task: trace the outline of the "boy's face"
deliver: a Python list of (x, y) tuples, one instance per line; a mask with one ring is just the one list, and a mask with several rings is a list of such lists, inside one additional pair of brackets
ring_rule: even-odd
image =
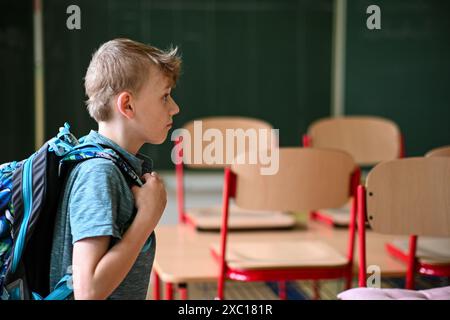
[(179, 108), (170, 95), (171, 91), (171, 80), (155, 67), (151, 67), (151, 72), (148, 80), (144, 84), (138, 94), (133, 97), (135, 114), (134, 121), (138, 124), (136, 128), (139, 134), (147, 143), (156, 144), (160, 144), (164, 142), (171, 127), (173, 122), (172, 118), (179, 112)]

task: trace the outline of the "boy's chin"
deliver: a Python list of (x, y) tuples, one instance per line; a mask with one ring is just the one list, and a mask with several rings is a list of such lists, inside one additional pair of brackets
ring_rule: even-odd
[(167, 135), (165, 135), (165, 136), (158, 139), (155, 139), (147, 140), (147, 143), (155, 145), (159, 145), (165, 142), (167, 138)]

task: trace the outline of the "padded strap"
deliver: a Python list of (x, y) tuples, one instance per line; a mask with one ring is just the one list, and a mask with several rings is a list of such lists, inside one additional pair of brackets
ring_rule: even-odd
[[(42, 300), (64, 300), (66, 299), (73, 293), (72, 276), (71, 274), (66, 274), (57, 284), (52, 292), (45, 298)], [(34, 297), (35, 293), (33, 293)]]

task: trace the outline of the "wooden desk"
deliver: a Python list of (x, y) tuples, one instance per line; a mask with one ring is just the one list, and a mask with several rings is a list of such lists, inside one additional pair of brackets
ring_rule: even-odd
[[(156, 232), (157, 244), (156, 255), (153, 269), (154, 275), (154, 298), (159, 300), (159, 279), (166, 283), (166, 298), (173, 299), (173, 284), (181, 285), (181, 297), (186, 299), (186, 291), (185, 284), (195, 282), (216, 282), (219, 274), (219, 265), (213, 258), (210, 251), (211, 245), (220, 241), (220, 234), (216, 232), (198, 232), (190, 225), (162, 225), (157, 227)], [(228, 242), (230, 246), (235, 242), (243, 241), (248, 242), (265, 240), (308, 239), (321, 239), (343, 254), (347, 255), (348, 237), (348, 229), (336, 229), (310, 220), (307, 229), (298, 229), (282, 231), (270, 231), (240, 232), (229, 233)], [(391, 241), (399, 236), (389, 236), (377, 234), (369, 231), (366, 235), (367, 257), (367, 265), (376, 265), (380, 267), (382, 277), (401, 276), (406, 275), (406, 266), (402, 263), (389, 256), (385, 248), (385, 243)], [(358, 275), (357, 240), (355, 244), (354, 274)]]

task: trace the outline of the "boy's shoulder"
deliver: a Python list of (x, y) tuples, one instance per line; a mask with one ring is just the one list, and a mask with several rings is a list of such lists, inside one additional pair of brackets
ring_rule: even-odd
[(89, 186), (98, 190), (102, 190), (102, 188), (106, 186), (120, 188), (128, 188), (127, 182), (117, 165), (110, 160), (102, 158), (93, 158), (77, 164), (71, 171), (68, 178), (68, 183), (71, 187), (76, 186), (85, 187)]
[(81, 162), (76, 165), (73, 169), (71, 174), (81, 175), (79, 174), (87, 174), (87, 173), (96, 175), (100, 174), (109, 173), (117, 173), (121, 175), (119, 168), (115, 165), (113, 161), (103, 158), (91, 158), (93, 159), (88, 159)]

